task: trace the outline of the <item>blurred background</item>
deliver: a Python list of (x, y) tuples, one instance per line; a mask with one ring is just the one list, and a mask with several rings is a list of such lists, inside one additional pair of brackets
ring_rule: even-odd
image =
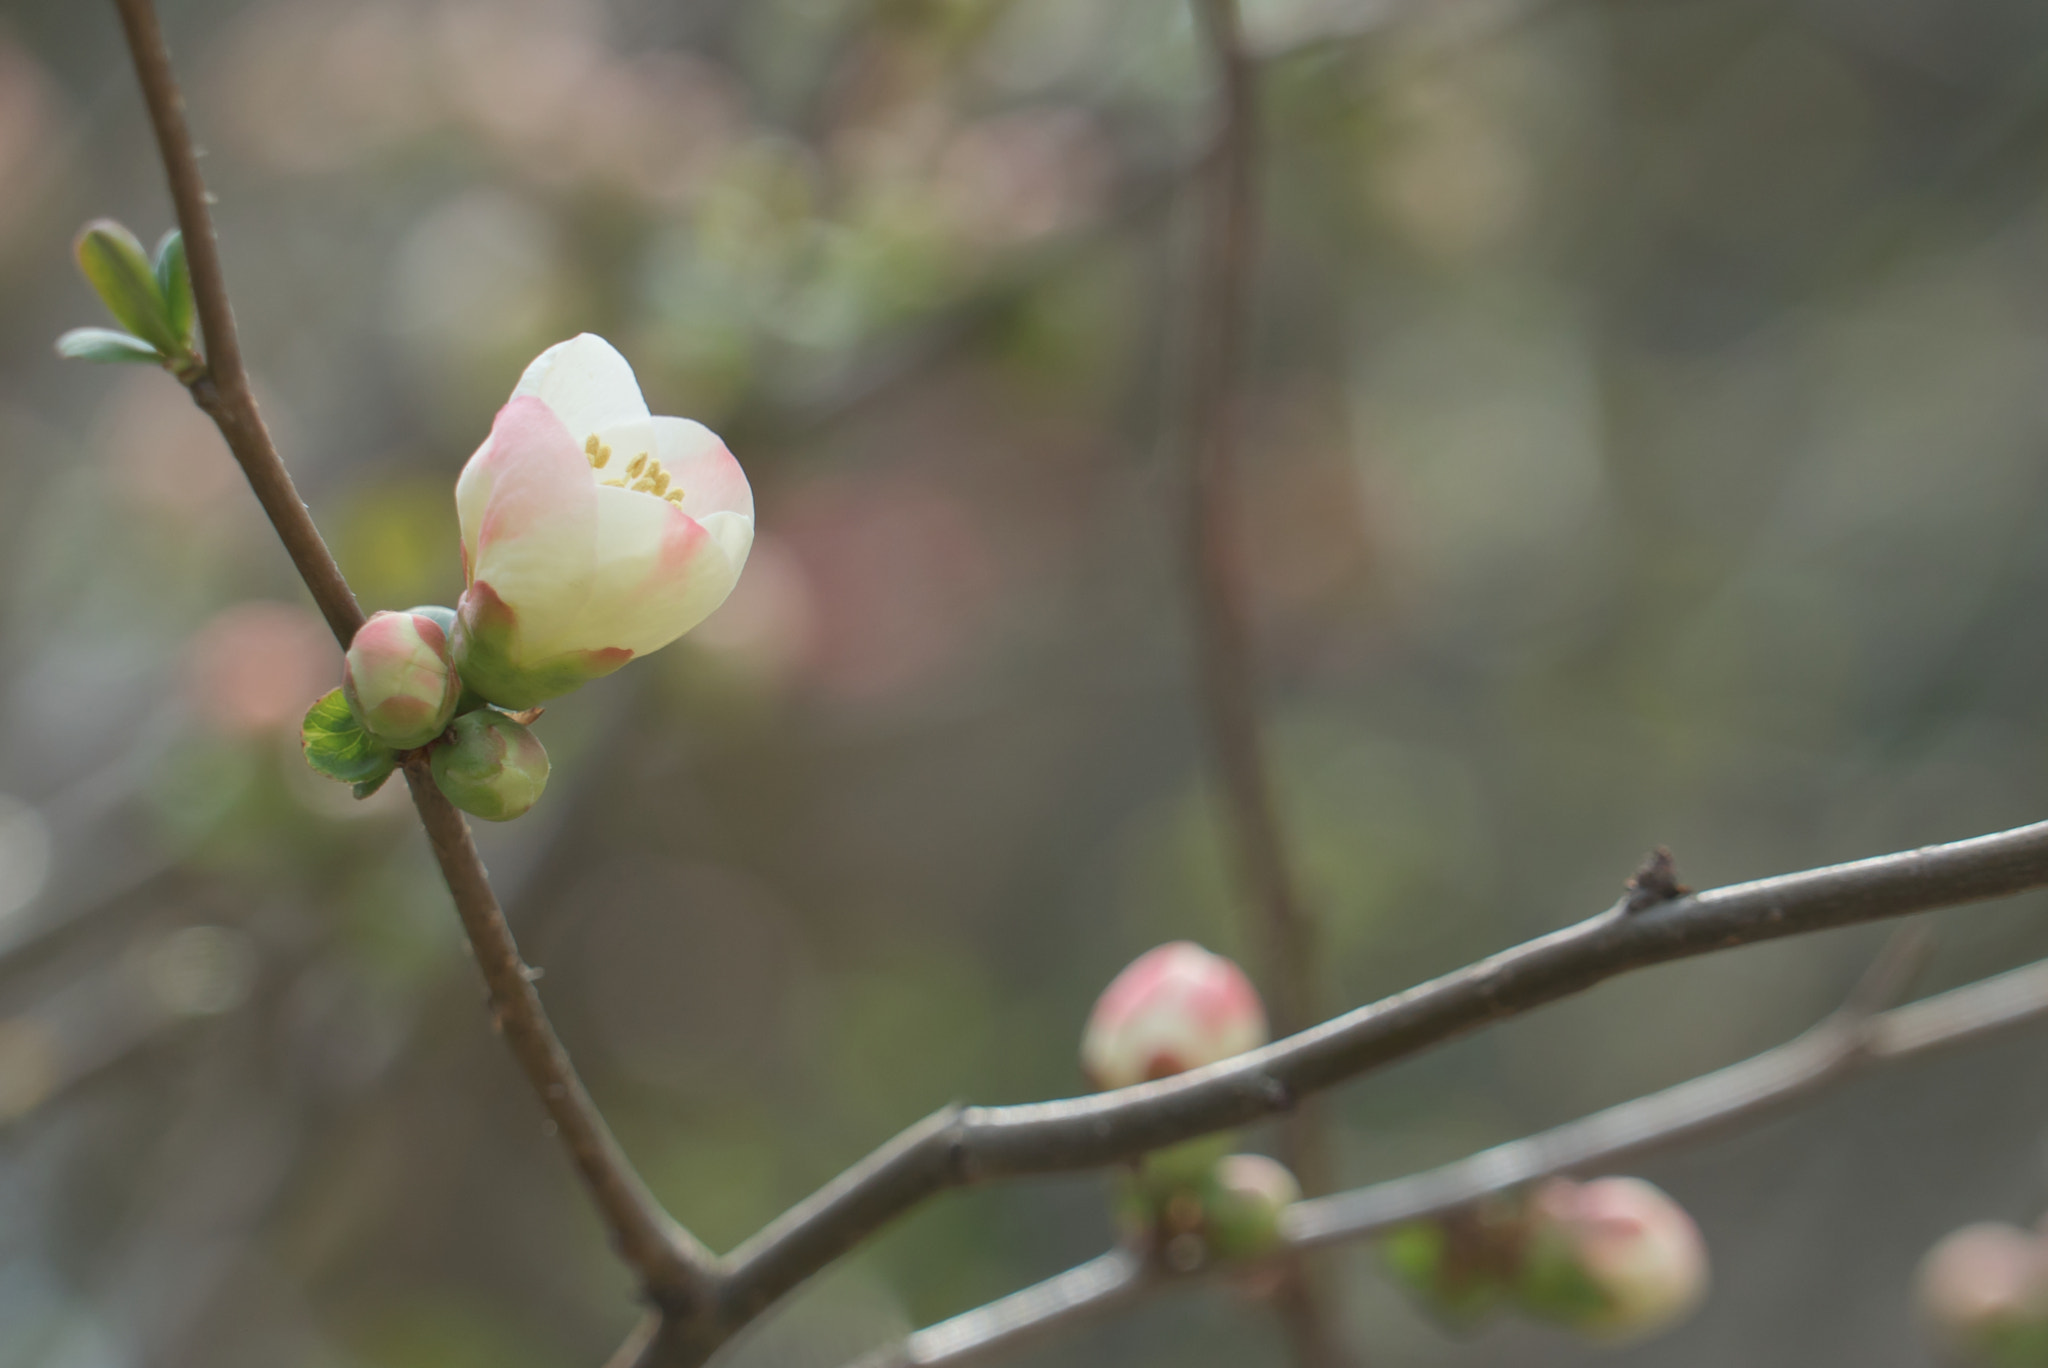
[[(266, 414), (366, 609), (452, 601), (461, 583), (450, 483), (528, 358), (578, 330), (610, 336), (635, 363), (654, 409), (710, 422), (750, 471), (762, 532), (736, 597), (688, 640), (548, 709), (553, 789), (531, 818), (480, 834), (546, 999), (624, 1143), (680, 1218), (723, 1249), (933, 1106), (1072, 1094), (1079, 1027), (1094, 994), (1137, 952), (1180, 936), (1247, 958), (1193, 707), (1167, 415), (1186, 290), (1190, 173), (1209, 129), (1205, 72), (1180, 0), (164, 0), (219, 209), (229, 279)], [(1607, 905), (1647, 847), (1669, 843), (1689, 884), (1728, 882), (2027, 822), (2048, 796), (2048, 8), (2013, 0), (1256, 0), (1246, 14), (1266, 69), (1265, 216), (1244, 487), (1269, 741), (1335, 1004), (1356, 1005)], [(153, 242), (170, 212), (110, 5), (6, 0), (0, 20), (0, 1363), (7, 1368), (596, 1368), (634, 1319), (631, 1291), (499, 1041), (400, 786), (359, 805), (300, 764), (295, 721), (339, 660), (213, 431), (161, 372), (58, 362), (56, 334), (104, 319), (67, 255), (80, 222), (111, 213)], [(1643, 1167), (1699, 1216), (1716, 1258), (1716, 1294), (1692, 1324), (1604, 1361), (1644, 1366), (1929, 1364), (1909, 1301), (1912, 1265), (1936, 1236), (1969, 1219), (2033, 1220), (2048, 1201), (2048, 1087), (2039, 1032), (1862, 1080), (1784, 1119)], [(1331, 1098), (1347, 1183), (1453, 1157), (1768, 1047), (1831, 1009), (1883, 937), (1867, 928), (1642, 973), (1349, 1085)], [(724, 1362), (821, 1368), (1095, 1253), (1111, 1238), (1099, 1177), (946, 1196), (805, 1289)], [(1174, 1297), (1014, 1359), (1021, 1365), (1241, 1365), (1282, 1361), (1267, 1313), (1218, 1292)], [(1403, 1304), (1363, 1249), (1338, 1259), (1343, 1322), (1367, 1365), (1565, 1365), (1596, 1351), (1517, 1323), (1450, 1340)], [(2039, 898), (1942, 915), (1930, 989), (2048, 954)]]

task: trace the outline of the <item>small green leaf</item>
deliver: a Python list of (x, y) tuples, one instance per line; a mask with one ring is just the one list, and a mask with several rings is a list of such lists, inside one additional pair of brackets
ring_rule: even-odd
[(358, 787), (358, 796), (365, 796), (392, 771), (396, 763), (395, 753), (364, 731), (350, 710), (339, 687), (320, 698), (307, 713), (302, 729), (302, 742), (307, 762), (317, 773)]
[(58, 339), (55, 349), (64, 357), (98, 362), (162, 364), (163, 356), (153, 347), (136, 336), (110, 329), (87, 327), (69, 330)]
[(356, 783), (352, 786), (353, 796), (359, 800), (368, 798), (378, 791), (389, 777), (390, 771), (373, 779), (364, 780)]
[(181, 232), (173, 228), (161, 239), (156, 252), (153, 272), (171, 331), (182, 350), (190, 350), (196, 308), (190, 272)]
[(169, 356), (182, 351), (172, 330), (166, 305), (151, 264), (141, 244), (129, 230), (113, 220), (100, 219), (88, 224), (77, 240), (75, 250), (81, 269), (115, 319), (124, 327)]

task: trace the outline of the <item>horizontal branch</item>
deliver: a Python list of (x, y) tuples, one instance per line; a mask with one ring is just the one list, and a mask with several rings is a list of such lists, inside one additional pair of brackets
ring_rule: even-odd
[(1604, 913), (1221, 1064), (1136, 1087), (1069, 1100), (1006, 1107), (946, 1109), (909, 1130), (774, 1222), (730, 1256), (719, 1296), (721, 1320), (738, 1325), (891, 1219), (941, 1190), (994, 1179), (1099, 1167), (1187, 1139), (1284, 1113), (1300, 1098), (1504, 1018), (1568, 997), (1628, 971), (1733, 947), (2010, 895), (2048, 884), (2048, 822), (2011, 831), (1666, 899), (1646, 906), (1640, 889)]
[[(1803, 1036), (1741, 1063), (1423, 1173), (1293, 1205), (1283, 1217), (1283, 1235), (1289, 1253), (1369, 1237), (1401, 1224), (1458, 1211), (1486, 1197), (1548, 1177), (1604, 1169), (1778, 1113), (1876, 1065), (1897, 1062), (1964, 1045), (2048, 1017), (2048, 959), (1889, 1012), (1871, 1010), (1904, 986), (1919, 958), (1915, 946), (1894, 944), (1850, 1004)], [(857, 1368), (967, 1368), (1130, 1304), (1146, 1293), (1220, 1271), (1213, 1267), (1190, 1276), (1151, 1266), (1128, 1251), (1116, 1250), (1012, 1295), (917, 1332), (861, 1361)]]

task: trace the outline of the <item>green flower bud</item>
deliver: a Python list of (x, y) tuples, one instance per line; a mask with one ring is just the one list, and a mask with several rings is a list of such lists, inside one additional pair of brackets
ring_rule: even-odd
[(431, 771), (442, 793), (459, 809), (486, 820), (505, 821), (521, 816), (539, 799), (551, 768), (544, 747), (526, 726), (501, 712), (486, 708), (458, 716), (450, 726), (448, 740), (432, 750)]
[(449, 657), (447, 635), (439, 624), (423, 613), (377, 612), (359, 629), (346, 652), (342, 689), (351, 711), (363, 728), (392, 748), (403, 750), (425, 745), (440, 735), (454, 715), (462, 687)]
[(1280, 1213), (1302, 1197), (1298, 1181), (1284, 1166), (1262, 1154), (1232, 1154), (1217, 1163), (1205, 1199), (1209, 1250), (1218, 1258), (1239, 1261), (1259, 1259), (1277, 1251), (1281, 1245)]

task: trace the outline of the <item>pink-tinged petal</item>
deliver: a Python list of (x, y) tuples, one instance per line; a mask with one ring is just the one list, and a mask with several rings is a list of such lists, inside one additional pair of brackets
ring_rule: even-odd
[(465, 543), (476, 547), (470, 559), (470, 581), (489, 581), (503, 600), (518, 607), (526, 639), (540, 649), (569, 639), (591, 596), (598, 526), (597, 491), (584, 453), (549, 406), (535, 398), (516, 398), (501, 408), (489, 439), (470, 462), (458, 487), (458, 510), (464, 514)]
[(639, 654), (661, 648), (699, 623), (728, 596), (740, 570), (711, 531), (667, 501), (625, 489), (600, 487), (598, 491), (599, 523), (594, 578), (603, 588), (594, 596), (579, 626), (579, 644), (587, 648), (622, 646)]
[(753, 495), (745, 474), (722, 440), (701, 423), (676, 417), (655, 417), (652, 421), (657, 457), (669, 471), (675, 485), (684, 491), (682, 510), (701, 521), (718, 512), (741, 514), (750, 524), (754, 517)]
[(565, 649), (532, 641), (523, 630), (521, 615), (498, 595), (488, 581), (478, 580), (464, 593), (457, 607), (453, 651), (464, 684), (486, 699), (506, 709), (526, 709), (562, 695), (618, 669), (633, 658), (633, 651), (621, 648), (593, 650)]
[(645, 421), (650, 415), (629, 362), (609, 343), (587, 332), (549, 348), (527, 367), (513, 391), (513, 398), (532, 396), (546, 403), (575, 437), (579, 449), (585, 438), (621, 424)]

